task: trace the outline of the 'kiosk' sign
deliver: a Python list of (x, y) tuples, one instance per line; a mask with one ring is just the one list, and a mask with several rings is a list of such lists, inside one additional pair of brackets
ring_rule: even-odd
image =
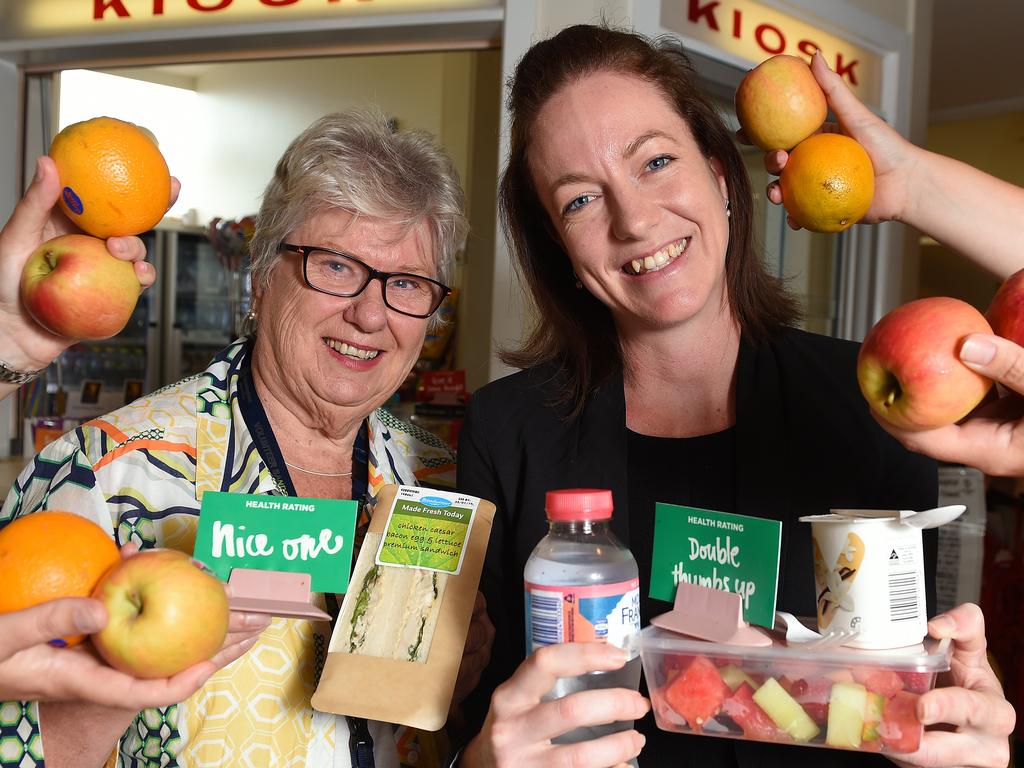
[(819, 49), (831, 67), (841, 75), (862, 100), (876, 107), (880, 104), (881, 60), (879, 55), (812, 26), (794, 17), (750, 0), (661, 0), (661, 21), (664, 26), (682, 36), (730, 53), (754, 65), (773, 55), (786, 53), (808, 60)]

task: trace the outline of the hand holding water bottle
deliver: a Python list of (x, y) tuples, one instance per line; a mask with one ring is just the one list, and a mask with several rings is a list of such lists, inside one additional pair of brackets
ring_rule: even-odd
[(632, 554), (609, 530), (613, 501), (609, 490), (574, 489), (549, 492), (544, 503), (550, 530), (533, 551), (524, 571), (527, 659), (507, 682), (495, 691), (487, 719), (479, 737), (468, 747), (460, 765), (536, 765), (614, 766), (637, 757), (646, 739), (633, 728), (633, 720), (646, 714), (650, 704), (637, 692), (641, 670), (639, 657), (631, 657), (619, 647), (640, 628), (638, 568)]
[(559, 679), (622, 670), (628, 663), (628, 653), (612, 645), (591, 642), (558, 644), (541, 647), (525, 660), (510, 679), (497, 688), (492, 698), (489, 713), (480, 734), (466, 747), (458, 764), (462, 768), (510, 766), (516, 768), (569, 766), (602, 768), (621, 765), (638, 756), (646, 739), (634, 729), (615, 731), (591, 740), (560, 744), (553, 742), (566, 734), (611, 723), (628, 722), (643, 717), (649, 709), (649, 702), (634, 689), (614, 688), (582, 690), (551, 701), (545, 698)]

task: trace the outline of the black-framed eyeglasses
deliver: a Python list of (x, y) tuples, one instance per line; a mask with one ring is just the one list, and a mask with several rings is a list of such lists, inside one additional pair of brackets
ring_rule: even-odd
[(428, 277), (411, 273), (390, 273), (377, 270), (351, 255), (318, 246), (303, 246), (281, 242), (279, 250), (303, 254), (303, 278), (309, 287), (323, 293), (340, 297), (353, 297), (361, 294), (373, 280), (380, 279), (383, 300), (386, 306), (399, 313), (418, 318), (429, 318), (439, 307), (452, 289), (441, 283)]

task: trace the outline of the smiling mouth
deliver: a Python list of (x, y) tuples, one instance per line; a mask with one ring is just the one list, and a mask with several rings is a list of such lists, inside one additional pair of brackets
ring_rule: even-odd
[(690, 238), (684, 238), (660, 249), (652, 255), (633, 260), (622, 267), (623, 271), (631, 275), (640, 275), (661, 270), (670, 264), (684, 252), (689, 244)]
[(325, 337), (323, 340), (327, 346), (342, 355), (362, 360), (369, 360), (373, 359), (379, 354), (380, 350), (366, 349), (356, 347), (335, 339)]

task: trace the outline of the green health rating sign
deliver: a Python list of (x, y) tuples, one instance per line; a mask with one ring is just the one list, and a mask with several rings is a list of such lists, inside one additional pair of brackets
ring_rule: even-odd
[(681, 581), (731, 592), (739, 593), (743, 601), (744, 617), (749, 623), (772, 627), (774, 620), (781, 538), (781, 522), (777, 521), (662, 503), (656, 503), (654, 547), (649, 597), (672, 602), (675, 598), (676, 588)]
[(377, 564), (414, 567), (452, 574), (459, 574), (478, 499), (461, 494), (408, 486), (401, 486), (390, 511), (376, 559)]
[(221, 580), (227, 581), (233, 568), (245, 568), (303, 573), (311, 575), (310, 589), (317, 592), (345, 593), (347, 589), (352, 557), (352, 546), (357, 510), (356, 501), (226, 493), (207, 491), (203, 496), (194, 552), (196, 558), (209, 566)]

